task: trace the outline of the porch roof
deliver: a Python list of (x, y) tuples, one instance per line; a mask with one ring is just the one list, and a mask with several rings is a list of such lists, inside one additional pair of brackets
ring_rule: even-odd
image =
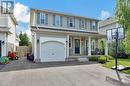
[(57, 28), (45, 27), (41, 27), (31, 26), (31, 31), (40, 32), (55, 32), (67, 34), (73, 35), (77, 35), (81, 36), (79, 35), (84, 36), (91, 36), (99, 38), (105, 38), (105, 35), (99, 34), (98, 31), (89, 31), (85, 30), (87, 31), (83, 30), (79, 30), (69, 29), (64, 29), (66, 28), (62, 29)]
[(8, 27), (4, 27), (0, 26), (0, 32), (11, 34), (12, 34), (9, 30), (9, 28)]

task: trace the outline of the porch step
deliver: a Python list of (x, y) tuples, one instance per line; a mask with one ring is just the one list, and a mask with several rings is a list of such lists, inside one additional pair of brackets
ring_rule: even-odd
[(88, 58), (85, 56), (70, 56), (70, 57), (65, 60), (68, 61), (80, 61), (80, 62), (84, 61), (88, 61)]
[(65, 61), (78, 61), (78, 58), (70, 57), (65, 59), (67, 60)]

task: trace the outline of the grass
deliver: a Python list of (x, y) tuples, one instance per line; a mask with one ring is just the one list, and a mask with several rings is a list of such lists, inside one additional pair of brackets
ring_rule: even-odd
[[(130, 59), (118, 59), (118, 65), (129, 66), (130, 66)], [(104, 67), (111, 68), (114, 66), (115, 66), (115, 60), (110, 60), (105, 64), (103, 64)], [(130, 74), (130, 70), (122, 70), (124, 71), (120, 71), (127, 74)]]

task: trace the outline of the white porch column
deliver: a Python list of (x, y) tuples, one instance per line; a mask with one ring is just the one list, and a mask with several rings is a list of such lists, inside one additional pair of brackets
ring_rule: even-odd
[(70, 57), (69, 56), (69, 35), (67, 35), (66, 44), (66, 58)]
[(105, 46), (105, 55), (108, 55), (108, 41), (106, 39)]
[(38, 34), (34, 33), (34, 58), (37, 59), (37, 35)]
[(3, 34), (3, 38), (2, 42), (5, 42), (1, 44), (2, 52), (1, 51), (1, 56), (7, 56), (7, 38), (6, 33)]
[(89, 35), (88, 40), (88, 56), (91, 56), (91, 37)]

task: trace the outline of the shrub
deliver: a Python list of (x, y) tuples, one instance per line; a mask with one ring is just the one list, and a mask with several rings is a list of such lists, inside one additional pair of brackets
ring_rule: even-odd
[(108, 55), (106, 56), (107, 60), (113, 60), (115, 58), (112, 56)]
[(107, 60), (106, 56), (100, 56), (98, 60), (99, 63), (103, 63), (102, 64), (107, 62)]
[(129, 56), (125, 51), (126, 50), (122, 50), (117, 53), (118, 57), (119, 58), (128, 59), (128, 55)]
[(89, 61), (98, 61), (98, 57), (89, 57)]

